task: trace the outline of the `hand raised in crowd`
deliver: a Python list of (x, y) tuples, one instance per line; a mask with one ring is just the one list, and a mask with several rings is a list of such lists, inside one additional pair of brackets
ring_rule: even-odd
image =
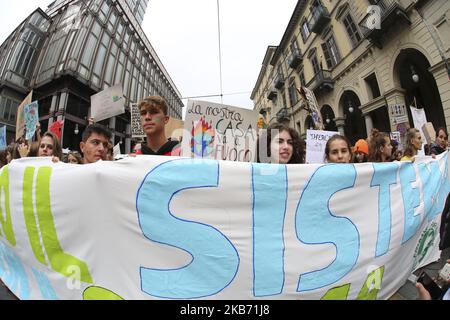
[(88, 125), (91, 125), (95, 123), (95, 119), (92, 117), (90, 117), (88, 121)]
[(19, 152), (21, 158), (24, 158), (28, 156), (29, 151), (29, 147), (27, 143), (23, 142), (24, 143), (19, 144), (18, 148), (18, 152)]

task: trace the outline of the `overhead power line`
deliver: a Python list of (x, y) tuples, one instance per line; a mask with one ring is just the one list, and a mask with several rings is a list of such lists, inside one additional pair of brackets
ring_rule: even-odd
[(199, 96), (183, 97), (182, 100), (189, 99), (206, 98), (213, 97), (217, 97), (230, 96), (235, 95), (250, 94), (251, 92), (252, 91), (248, 91), (246, 92), (237, 92), (225, 94), (220, 93), (222, 94), (205, 95)]

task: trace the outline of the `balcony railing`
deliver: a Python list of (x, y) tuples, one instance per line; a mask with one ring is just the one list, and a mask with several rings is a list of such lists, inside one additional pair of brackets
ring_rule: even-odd
[(275, 85), (274, 85), (276, 89), (280, 89), (284, 86), (285, 82), (285, 79), (284, 81), (283, 76), (279, 75), (278, 75), (275, 81)]
[(311, 16), (309, 20), (309, 25), (311, 29), (311, 31), (317, 34), (319, 34), (324, 28), (331, 20), (331, 19), (330, 15), (328, 11), (324, 6), (320, 5), (318, 6), (317, 6), (312, 9)]
[(335, 81), (333, 81), (331, 73), (331, 71), (327, 70), (320, 70), (319, 72), (315, 74), (314, 78), (306, 85), (307, 87), (312, 89), (316, 94), (320, 93), (323, 91), (330, 91), (334, 89), (334, 85)]
[(292, 53), (290, 58), (289, 60), (289, 64), (290, 68), (295, 69), (302, 63), (303, 59), (303, 58), (302, 54), (298, 51)]
[(401, 22), (410, 25), (411, 23), (406, 11), (398, 1), (392, 0), (379, 0), (374, 6), (373, 12), (369, 12), (359, 24), (361, 30), (364, 37), (368, 39), (378, 47), (382, 48), (381, 39), (384, 33), (396, 23)]
[(285, 107), (283, 108), (277, 112), (276, 116), (277, 120), (277, 122), (281, 123), (286, 121), (290, 121), (290, 115), (287, 108)]
[(268, 93), (267, 98), (268, 100), (272, 100), (277, 96), (277, 92), (275, 90), (271, 89)]

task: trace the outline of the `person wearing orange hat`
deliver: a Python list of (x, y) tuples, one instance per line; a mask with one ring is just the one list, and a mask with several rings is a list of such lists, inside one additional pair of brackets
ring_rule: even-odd
[(353, 163), (360, 163), (367, 162), (368, 160), (369, 147), (367, 142), (368, 141), (362, 139), (358, 140), (353, 148), (354, 157), (353, 159)]

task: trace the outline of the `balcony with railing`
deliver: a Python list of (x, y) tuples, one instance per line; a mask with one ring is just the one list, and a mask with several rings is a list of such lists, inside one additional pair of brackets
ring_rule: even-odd
[(269, 100), (273, 100), (277, 97), (277, 93), (274, 89), (270, 89), (267, 95), (267, 99)]
[(321, 33), (322, 31), (331, 20), (331, 17), (327, 9), (322, 5), (317, 6), (313, 7), (308, 23), (311, 30), (313, 32), (317, 34)]
[(319, 94), (323, 92), (328, 92), (334, 89), (334, 85), (335, 81), (332, 78), (331, 71), (327, 70), (321, 70), (317, 73), (316, 73), (312, 80), (308, 83), (307, 83), (306, 87), (310, 88), (315, 94)]
[(293, 52), (292, 53), (289, 59), (289, 67), (293, 69), (295, 69), (302, 63), (303, 59), (303, 57), (300, 51), (297, 50)]
[(277, 122), (281, 123), (290, 121), (290, 115), (288, 109), (286, 107), (282, 107), (277, 113), (276, 116)]
[(281, 89), (285, 85), (285, 81), (283, 76), (282, 75), (278, 75), (275, 81), (275, 85), (274, 85), (276, 89)]
[(411, 25), (411, 22), (404, 7), (397, 0), (380, 0), (375, 2), (372, 11), (367, 14), (359, 24), (363, 36), (373, 43), (379, 48), (382, 48), (382, 37), (391, 27), (397, 23), (403, 23)]

